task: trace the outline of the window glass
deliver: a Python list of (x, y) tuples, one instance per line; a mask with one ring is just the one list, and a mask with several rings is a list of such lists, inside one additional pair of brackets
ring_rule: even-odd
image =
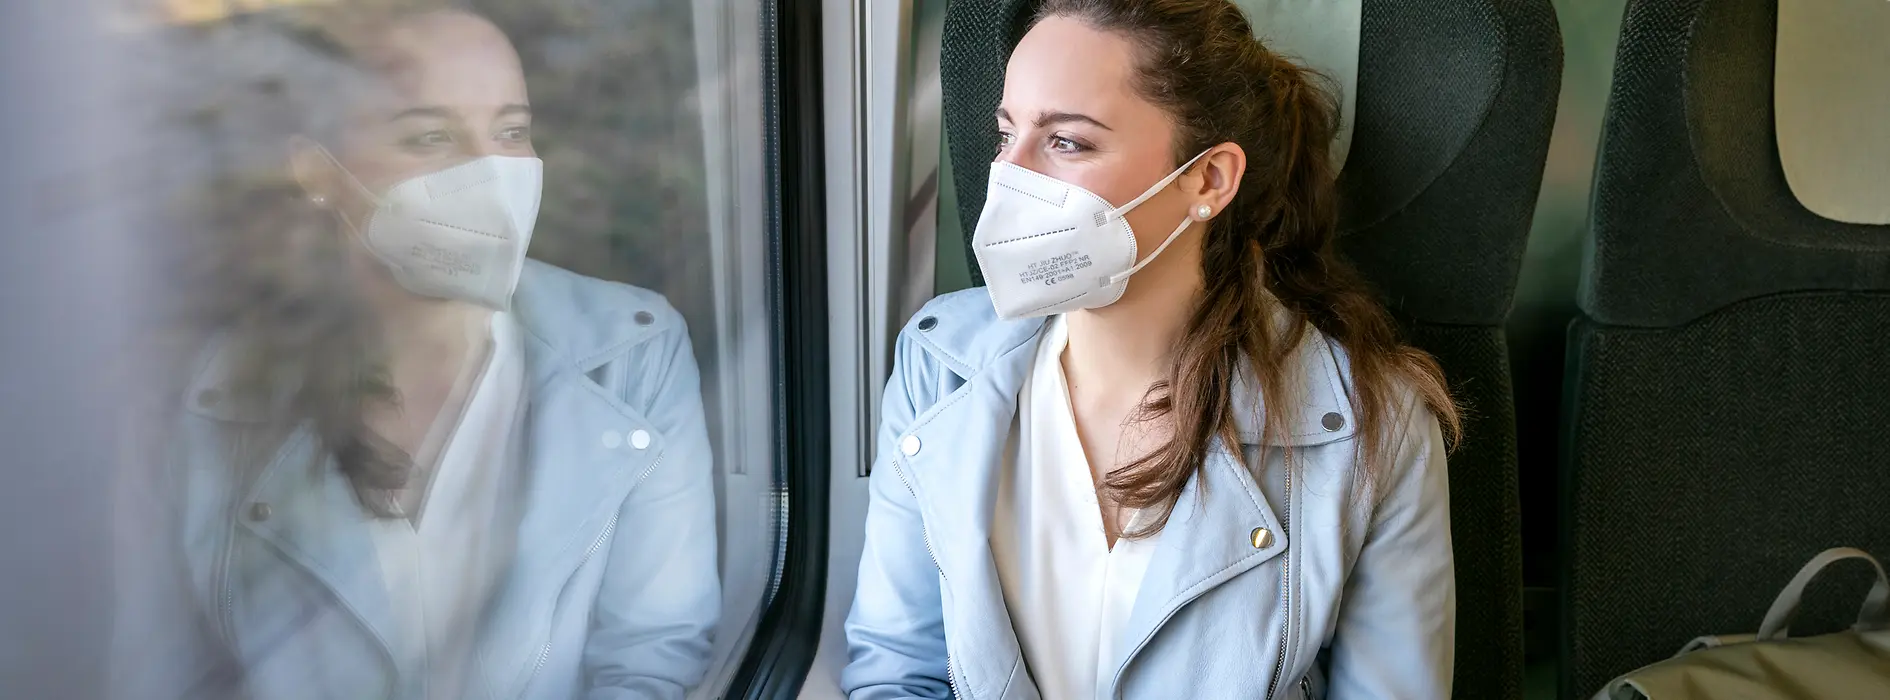
[(759, 4), (714, 0), (108, 0), (101, 16), (126, 47), (120, 109), (140, 145), (115, 176), (152, 204), (141, 226), (162, 253), (163, 300), (145, 332), (158, 386), (141, 400), (135, 443), (148, 453), (116, 483), (112, 697), (582, 697), (718, 697), (749, 643), (775, 569), (780, 491), (772, 458), (770, 322), (765, 299)]

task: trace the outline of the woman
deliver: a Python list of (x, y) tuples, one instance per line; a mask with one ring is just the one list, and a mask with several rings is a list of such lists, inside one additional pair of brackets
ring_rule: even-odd
[[(518, 57), (501, 31), (479, 16), (447, 10), (372, 16), (356, 11), (289, 32), (333, 61), (284, 60), (334, 87), (292, 114), (301, 133), (289, 141), (288, 182), (236, 189), (219, 199), (211, 249), (223, 252), (201, 322), (214, 336), (191, 369), (171, 464), (143, 489), (144, 507), (127, 511), (118, 622), (117, 697), (386, 698), (680, 698), (705, 675), (719, 603), (711, 464), (694, 360), (681, 317), (653, 292), (579, 276), (524, 258), (539, 208), (542, 167), (531, 142), (531, 110)], [(228, 41), (218, 48), (270, 61), (258, 44)], [(280, 78), (259, 99), (288, 98)]]
[(1328, 151), (1335, 110), (1304, 70), (1266, 50), (1236, 6), (1224, 0), (1048, 0), (1010, 59), (997, 124), (1002, 139), (973, 246), (990, 287), (937, 298), (902, 335), (885, 406), (843, 683), (851, 697), (1082, 698), (1447, 698), (1450, 694), (1455, 602), (1443, 446), (1458, 420), (1435, 362), (1397, 340), (1387, 315), (1335, 251), (1335, 193)]

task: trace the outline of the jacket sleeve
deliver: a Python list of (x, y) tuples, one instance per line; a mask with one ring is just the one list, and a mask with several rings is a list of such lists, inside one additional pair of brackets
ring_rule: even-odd
[(929, 401), (922, 393), (929, 389), (924, 355), (905, 333), (897, 341), (895, 370), (885, 390), (874, 464), (869, 480), (870, 499), (854, 603), (845, 626), (849, 661), (841, 676), (841, 686), (851, 700), (881, 700), (951, 697), (938, 570), (928, 551), (918, 502), (894, 463), (896, 444)]
[(706, 676), (721, 603), (712, 454), (703, 411), (698, 370), (680, 315), (667, 311), (676, 329), (640, 349), (628, 371), (636, 385), (624, 389), (640, 395), (627, 403), (642, 409), (666, 440), (663, 454), (621, 507), (583, 656), (589, 700), (680, 699)]
[(1381, 488), (1360, 553), (1347, 578), (1331, 647), (1329, 697), (1335, 700), (1445, 699), (1451, 695), (1456, 599), (1449, 515), (1445, 451), (1437, 419), (1420, 404), (1409, 408), (1387, 473), (1377, 482)]

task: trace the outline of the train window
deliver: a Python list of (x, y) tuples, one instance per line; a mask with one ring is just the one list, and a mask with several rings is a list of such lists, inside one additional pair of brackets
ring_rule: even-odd
[[(779, 208), (768, 136), (766, 4), (716, 0), (111, 0), (102, 14), (122, 61), (117, 127), (141, 135), (107, 172), (73, 176), (123, 186), (148, 206), (133, 227), (152, 244), (162, 301), (142, 328), (154, 380), (135, 422), (141, 452), (116, 481), (110, 697), (629, 697), (719, 697), (729, 691), (779, 582), (789, 483), (780, 462), (777, 393), (784, 376), (772, 212)], [(42, 207), (76, 209), (85, 202), (50, 195)]]

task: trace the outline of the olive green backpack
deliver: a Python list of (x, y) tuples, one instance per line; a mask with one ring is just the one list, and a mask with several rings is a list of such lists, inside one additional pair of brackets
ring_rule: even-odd
[[(1890, 700), (1890, 580), (1881, 564), (1865, 552), (1850, 548), (1833, 548), (1816, 556), (1791, 580), (1768, 611), (1757, 634), (1722, 635), (1696, 638), (1672, 658), (1637, 670), (1610, 682), (1594, 700)], [(1871, 564), (1877, 577), (1863, 604), (1857, 623), (1851, 629), (1820, 636), (1793, 638), (1787, 635), (1806, 585), (1830, 564), (1845, 559), (1861, 559)]]

